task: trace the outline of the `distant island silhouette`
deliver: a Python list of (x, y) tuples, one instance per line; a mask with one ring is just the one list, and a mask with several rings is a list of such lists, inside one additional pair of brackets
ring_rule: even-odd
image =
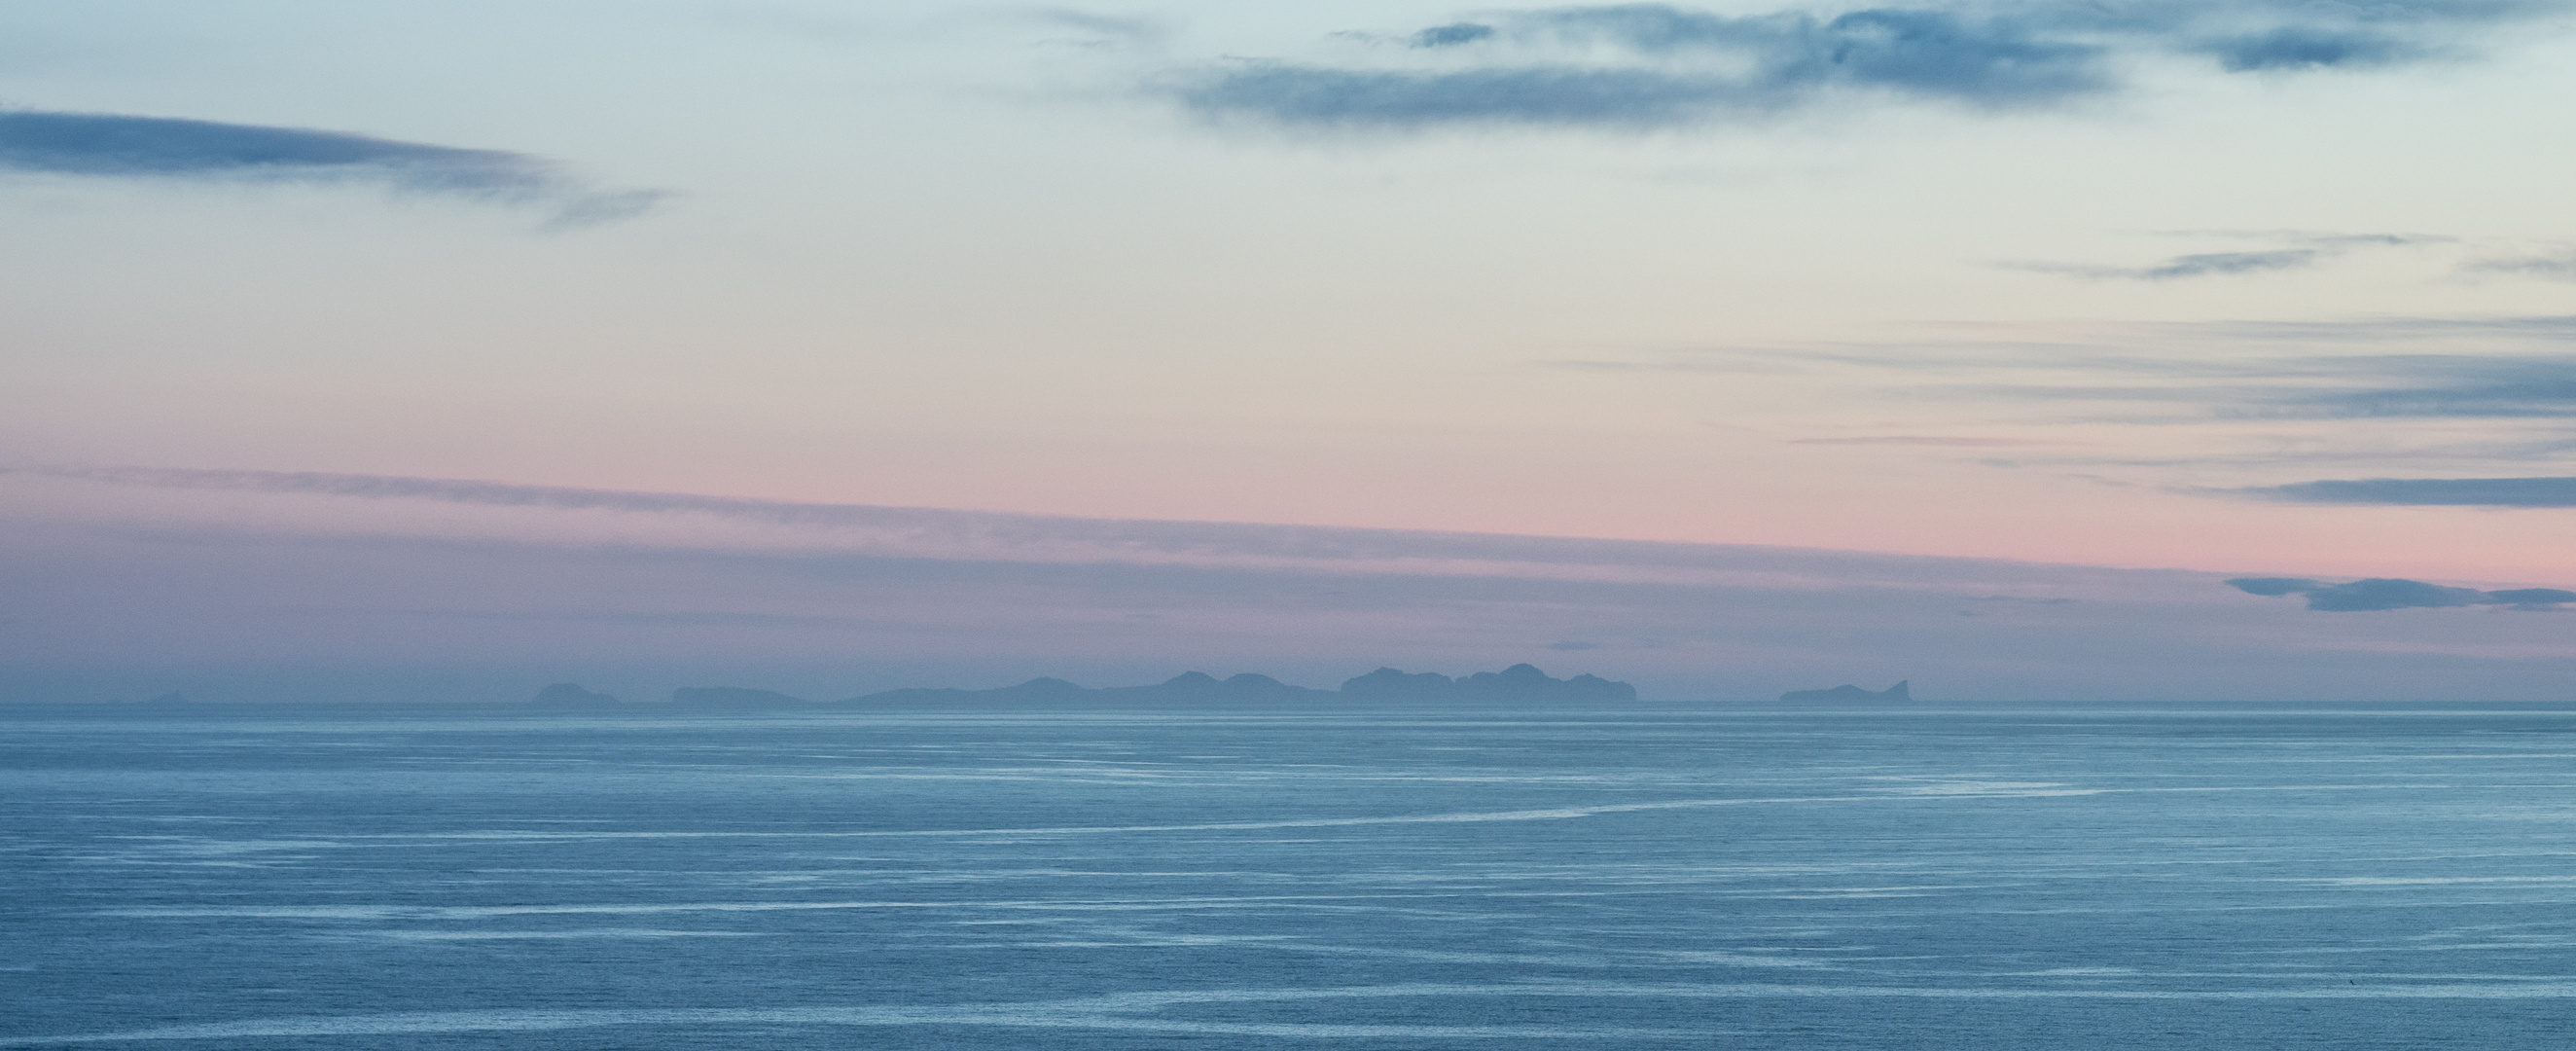
[[(1059, 678), (1041, 677), (1016, 685), (990, 689), (912, 688), (878, 692), (835, 702), (816, 702), (769, 690), (719, 686), (685, 687), (672, 691), (673, 707), (703, 711), (740, 711), (897, 704), (902, 705), (995, 701), (1053, 703), (1098, 701), (1230, 705), (1361, 700), (1375, 702), (1615, 703), (1637, 699), (1633, 685), (1583, 674), (1560, 680), (1525, 662), (1497, 672), (1480, 672), (1454, 679), (1438, 673), (1409, 673), (1386, 666), (1346, 681), (1335, 691), (1291, 685), (1261, 674), (1240, 674), (1222, 679), (1195, 670), (1154, 685), (1089, 688)], [(616, 699), (567, 682), (542, 689), (532, 702), (549, 708), (619, 704)]]
[(1782, 694), (1779, 700), (1792, 703), (1882, 700), (1911, 701), (1909, 681), (1900, 681), (1884, 691), (1871, 691), (1847, 684), (1828, 689), (1793, 691)]
[(557, 683), (544, 688), (533, 699), (532, 703), (542, 706), (557, 707), (576, 707), (610, 705), (621, 703), (616, 697), (590, 691), (576, 684), (568, 683)]

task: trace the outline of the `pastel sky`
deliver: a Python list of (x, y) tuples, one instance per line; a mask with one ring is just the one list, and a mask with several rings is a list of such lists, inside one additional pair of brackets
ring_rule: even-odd
[[(1512, 659), (1636, 680), (1654, 696), (1746, 695), (1908, 675), (1963, 696), (2498, 695), (2552, 688), (2576, 668), (2576, 622), (2560, 603), (2454, 598), (2576, 586), (2576, 3), (2536, 0), (1481, 7), (1403, 1), (1029, 7), (899, 2), (178, 3), (0, 4), (0, 630), (17, 698), (273, 688), (449, 698), (577, 673), (639, 695), (716, 676), (815, 694), (1061, 673), (1135, 682), (1198, 666), (1325, 684), (1383, 663), (1456, 673)], [(2420, 604), (2345, 609), (2327, 588), (2365, 577), (2433, 583)], [(2308, 579), (2266, 596), (2223, 580)]]

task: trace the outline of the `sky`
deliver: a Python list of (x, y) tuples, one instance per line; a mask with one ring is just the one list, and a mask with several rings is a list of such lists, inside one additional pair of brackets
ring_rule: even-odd
[(1520, 661), (1636, 681), (1650, 698), (1730, 698), (1911, 677), (1920, 696), (2471, 699), (2560, 693), (2576, 665), (2569, 530), (2576, 517), (2576, 119), (2576, 4), (2546, 0), (1480, 7), (1427, 3), (1218, 3), (1060, 7), (920, 3), (99, 3), (0, 6), (0, 698), (512, 698), (569, 675), (640, 698), (714, 679), (817, 696), (1059, 675), (1101, 684), (1249, 670), (1320, 686), (1383, 664), (1455, 674)]

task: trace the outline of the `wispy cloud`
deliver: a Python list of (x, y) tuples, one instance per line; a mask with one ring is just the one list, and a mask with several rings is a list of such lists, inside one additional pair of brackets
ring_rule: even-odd
[(554, 162), (522, 153), (450, 147), (377, 138), (353, 133), (158, 117), (0, 109), (0, 169), (59, 175), (158, 179), (281, 181), (314, 183), (371, 182), (404, 191), (454, 195), (498, 203), (549, 208), (559, 223), (584, 224), (631, 217), (647, 209), (664, 194), (647, 190), (605, 190), (567, 174)]
[(1887, 445), (1978, 448), (1983, 447), (2008, 447), (2063, 444), (2048, 441), (1957, 436), (1890, 435), (1793, 439), (1788, 444), (1797, 445)]
[(2471, 273), (2510, 274), (2560, 280), (2576, 280), (2576, 249), (2557, 253), (2489, 258), (2474, 260), (2464, 265), (2463, 269)]
[(1165, 35), (1167, 27), (1159, 21), (1147, 18), (1106, 15), (1069, 8), (1039, 8), (1026, 11), (1024, 16), (1036, 22), (1090, 34), (1095, 40), (1112, 41), (1123, 44), (1143, 44), (1155, 42)]
[[(1659, 359), (1543, 362), (1549, 367), (1609, 372), (1878, 374), (1881, 395), (1907, 401), (2032, 402), (2060, 409), (2085, 403), (2135, 407), (2135, 415), (2102, 420), (2165, 424), (2194, 421), (2416, 419), (2439, 420), (2554, 420), (2576, 418), (2576, 356), (2554, 348), (2576, 336), (2562, 318), (2455, 320), (2398, 318), (2380, 322), (2108, 326), (2090, 337), (2019, 341), (1931, 341), (1797, 348), (1755, 348), (1676, 352)], [(2404, 345), (2461, 341), (2492, 349), (2451, 353), (2353, 353), (2336, 345), (2383, 343)], [(1904, 435), (1881, 439), (1806, 439), (1813, 443), (1917, 443)], [(2246, 347), (2250, 343), (2315, 343), (2346, 352), (2320, 354), (2315, 347)], [(2509, 340), (2537, 344), (2522, 353), (2498, 346)]]
[(2548, 588), (2534, 588), (2485, 591), (2399, 578), (2371, 578), (2331, 585), (2310, 578), (2234, 578), (2223, 582), (2244, 592), (2264, 597), (2305, 596), (2307, 609), (2328, 612), (2358, 612), (2421, 608), (2443, 608), (2477, 606), (2503, 606), (2526, 610), (2558, 610), (2566, 603), (2576, 602), (2576, 591)]
[(2271, 392), (2249, 399), (2237, 412), (2264, 416), (2351, 419), (2376, 418), (2507, 419), (2576, 417), (2576, 359), (2501, 359), (2461, 356), (2426, 359), (2408, 358), (2366, 363), (2388, 373), (2420, 377), (2420, 382), (2410, 385)]
[(2092, 279), (2121, 279), (2158, 281), (2207, 276), (2255, 273), (2302, 268), (2314, 265), (2324, 254), (2315, 249), (2285, 249), (2266, 251), (2189, 254), (2173, 257), (2159, 264), (2143, 267), (2114, 267), (2052, 263), (2019, 263), (2003, 264), (2006, 268)]
[(1536, 362), (1610, 377), (1630, 373), (1727, 378), (1759, 374), (1768, 385), (1804, 392), (1833, 408), (1793, 419), (1747, 411), (1795, 445), (1885, 447), (1962, 453), (1995, 468), (2115, 473), (2132, 484), (2197, 496), (2291, 496), (2240, 488), (2329, 476), (2519, 476), (2565, 474), (2576, 445), (2576, 320), (2559, 315), (2297, 321), (1940, 323), (1921, 326), (1915, 339), (1777, 346), (1679, 347), (1602, 360)]
[(1903, 388), (1910, 398), (2040, 401), (2056, 405), (2078, 402), (2150, 405), (2156, 415), (2143, 422), (2169, 423), (2184, 420), (2552, 420), (2576, 418), (2576, 355), (2532, 353), (2252, 355), (2225, 360), (2190, 354), (2162, 358), (2056, 348), (2026, 351), (2009, 349), (1942, 360), (1936, 351), (1912, 358), (1840, 354), (1839, 359), (1909, 373), (2009, 373), (2024, 378), (2002, 381), (1990, 379)]
[(2213, 236), (2261, 238), (2292, 246), (2275, 249), (2184, 254), (2145, 266), (2113, 266), (2052, 262), (2010, 262), (1995, 264), (2001, 268), (2097, 280), (2165, 281), (2191, 278), (2262, 273), (2310, 268), (2358, 249), (2449, 242), (2454, 238), (2431, 235), (2387, 234), (2319, 234), (2299, 232), (2254, 233), (2218, 232)]
[[(2104, 356), (2066, 359), (2050, 371), (2088, 374), (2094, 384), (2080, 385), (2034, 381), (2012, 384), (1985, 383), (1958, 389), (1957, 394), (2026, 400), (2178, 403), (2198, 406), (2195, 415), (2214, 420), (2550, 420), (2576, 418), (2576, 355), (2458, 353), (2255, 357), (2234, 360), (2178, 359), (2126, 359)], [(2051, 369), (2046, 363), (2023, 368)]]
[(2335, 344), (2342, 343), (2474, 338), (2531, 340), (2557, 343), (2576, 342), (2576, 315), (2530, 315), (2520, 316), (2422, 317), (2366, 317), (2347, 320), (2305, 321), (2224, 321), (2140, 326), (2139, 332), (2202, 339), (2234, 339)]
[[(1792, 587), (1813, 577), (1808, 562), (1869, 563), (1880, 555), (1750, 546), (1239, 523), (1087, 518), (942, 509), (776, 501), (717, 496), (541, 486), (489, 481), (330, 473), (121, 467), (26, 466), (0, 469), (0, 477), (12, 474), (128, 487), (324, 496), (372, 501), (413, 500), (491, 507), (604, 512), (640, 516), (692, 516), (831, 534), (837, 547), (889, 556), (1030, 562), (1225, 565), (1328, 569), (1336, 572), (1538, 576), (1556, 578), (1664, 580), (1704, 579), (1761, 580)], [(1831, 573), (1848, 578), (1861, 570), (1846, 566)]]
[(2475, 506), (2509, 508), (2576, 508), (2576, 476), (2511, 478), (2402, 479), (2392, 478), (2325, 480), (2220, 491), (2231, 494), (2286, 502), (2351, 505), (2414, 506)]
[(1737, 16), (1662, 4), (1516, 9), (1395, 34), (1341, 33), (1378, 49), (1331, 62), (1260, 59), (1179, 75), (1166, 88), (1186, 106), (1207, 116), (1250, 118), (1289, 126), (1393, 129), (1482, 124), (1647, 128), (1788, 111), (1844, 95), (1908, 98), (1994, 109), (2043, 107), (2119, 90), (2122, 64), (2146, 55), (2198, 58), (2229, 74), (2383, 67), (2457, 53), (2464, 37), (2560, 8), (2547, 0), (2461, 0), (2375, 7), (2277, 0), (2109, 5), (2067, 0), (2004, 4), (1946, 3), (1814, 13), (1795, 9)]

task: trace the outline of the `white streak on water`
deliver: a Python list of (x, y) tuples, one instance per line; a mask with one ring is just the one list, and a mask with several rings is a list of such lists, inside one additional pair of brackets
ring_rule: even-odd
[(703, 937), (762, 937), (773, 936), (763, 932), (672, 930), (632, 928), (602, 928), (570, 931), (499, 931), (495, 932), (402, 930), (371, 932), (375, 936), (399, 940), (422, 941), (604, 939), (635, 939)]
[(1321, 1039), (1402, 1038), (1564, 1039), (1568, 1038), (1699, 1039), (1724, 1034), (1713, 1030), (1319, 1023), (1243, 1023), (1154, 1018), (1149, 1013), (1184, 1005), (1398, 997), (1568, 995), (1548, 986), (1407, 984), (1357, 988), (1224, 990), (1126, 994), (1053, 1001), (959, 1005), (759, 1008), (494, 1010), (268, 1018), (101, 1033), (0, 1038), (0, 1046), (32, 1046), (137, 1041), (528, 1031), (624, 1026), (795, 1025), (884, 1026), (991, 1026)]
[(987, 1026), (1306, 1038), (1705, 1039), (1723, 1031), (1545, 1026), (1443, 1026), (1328, 1023), (1232, 1023), (1139, 1017), (1153, 1012), (1184, 1005), (1391, 997), (1593, 997), (1725, 1000), (1777, 998), (1819, 999), (1886, 998), (1981, 1000), (2318, 1001), (2404, 998), (2492, 1000), (2576, 999), (2576, 981), (2541, 979), (2526, 982), (2316, 986), (2263, 989), (1946, 988), (1748, 983), (1701, 985), (1643, 985), (1583, 982), (1387, 986), (1307, 990), (1271, 989), (1138, 993), (1045, 1002), (886, 1007), (493, 1010), (270, 1018), (110, 1032), (0, 1038), (0, 1046), (48, 1046), (105, 1042), (562, 1030), (617, 1026), (830, 1025), (866, 1027), (926, 1025)]
[[(2005, 799), (2172, 793), (2386, 791), (2398, 790), (2449, 790), (2460, 786), (2436, 784), (2360, 785), (2218, 786), (1964, 791), (1941, 787), (1863, 795), (1690, 799), (1500, 811), (1146, 825), (1025, 827), (953, 829), (803, 831), (685, 830), (625, 831), (503, 830), (439, 833), (392, 833), (348, 838), (378, 842), (485, 841), (545, 842), (556, 841), (688, 839), (833, 839), (1077, 835), (1252, 830), (1567, 820), (1622, 813), (1785, 804), (1948, 801), (1958, 799)], [(343, 845), (317, 841), (310, 847)]]
[(90, 915), (143, 918), (164, 917), (222, 917), (335, 920), (472, 919), (509, 916), (602, 914), (627, 915), (697, 912), (751, 912), (882, 909), (897, 910), (923, 909), (1081, 911), (1169, 911), (1252, 908), (1376, 908), (1344, 902), (1409, 901), (1456, 895), (1400, 894), (1342, 894), (1098, 900), (1063, 899), (959, 902), (937, 901), (713, 902), (609, 905), (444, 906), (339, 905), (328, 906), (150, 907), (97, 911)]

